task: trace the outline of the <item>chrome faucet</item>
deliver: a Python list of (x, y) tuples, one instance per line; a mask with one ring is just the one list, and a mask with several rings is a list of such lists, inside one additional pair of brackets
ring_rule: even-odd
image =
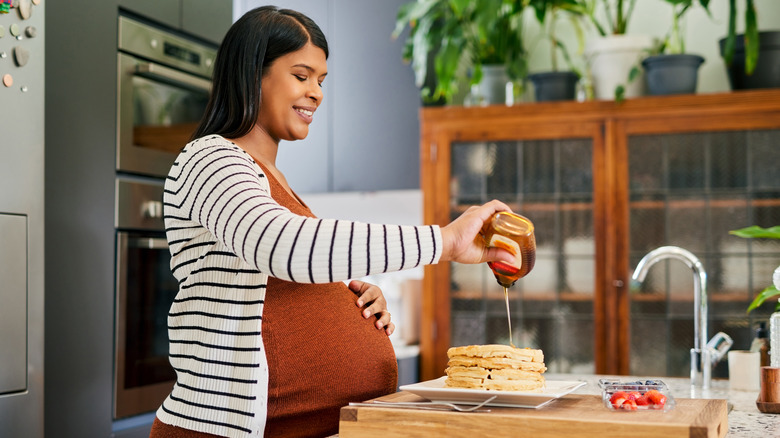
[(675, 246), (664, 246), (651, 251), (640, 260), (632, 276), (632, 283), (638, 284), (644, 281), (651, 266), (662, 259), (676, 259), (682, 261), (693, 271), (694, 279), (694, 346), (691, 350), (691, 368), (690, 373), (692, 386), (704, 389), (709, 389), (711, 384), (712, 367), (722, 359), (734, 341), (727, 334), (720, 332), (708, 342), (707, 326), (708, 314), (707, 305), (706, 272), (700, 260), (689, 251)]

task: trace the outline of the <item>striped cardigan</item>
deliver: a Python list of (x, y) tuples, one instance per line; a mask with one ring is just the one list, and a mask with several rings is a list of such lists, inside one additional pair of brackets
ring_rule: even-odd
[(264, 172), (245, 151), (220, 136), (212, 135), (192, 142), (184, 148), (174, 164), (166, 181), (163, 201), (166, 231), (172, 256), (171, 268), (181, 287), (168, 315), (171, 363), (177, 374), (177, 380), (171, 393), (156, 412), (162, 422), (192, 430), (232, 437), (263, 436), (268, 403), (268, 366), (262, 339), (262, 316), (268, 275), (295, 282), (324, 283), (437, 263), (441, 254), (441, 233), (438, 226), (406, 226), (367, 224), (347, 221), (309, 218), (295, 215), (273, 200)]

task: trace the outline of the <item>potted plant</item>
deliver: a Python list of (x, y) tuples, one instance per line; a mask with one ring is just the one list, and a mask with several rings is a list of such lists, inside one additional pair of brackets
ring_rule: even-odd
[[(699, 66), (704, 62), (704, 58), (698, 55), (686, 53), (685, 46), (685, 39), (681, 30), (681, 23), (682, 19), (689, 9), (694, 6), (697, 0), (663, 0), (672, 6), (672, 27), (657, 50), (658, 54), (649, 56), (642, 61), (642, 65), (645, 69), (648, 93), (653, 95), (683, 94), (696, 92)], [(698, 3), (709, 13), (709, 0), (698, 0)]]
[(780, 86), (780, 31), (768, 31), (758, 32), (757, 13), (753, 0), (745, 0), (745, 6), (744, 17), (745, 29), (743, 34), (736, 34), (736, 24), (738, 12), (736, 0), (729, 0), (729, 16), (727, 36), (719, 41), (721, 52), (725, 62), (729, 79), (732, 89), (776, 88)]
[(639, 65), (643, 56), (652, 46), (652, 39), (645, 35), (627, 35), (628, 26), (637, 0), (580, 0), (585, 8), (585, 14), (600, 36), (590, 40), (585, 51), (589, 63), (594, 94), (597, 99), (610, 99), (621, 100), (626, 97), (635, 97), (645, 94), (645, 85)]
[[(780, 332), (780, 300), (775, 300), (774, 312), (770, 317), (770, 366), (775, 367), (780, 366), (780, 359), (777, 354), (780, 349), (780, 337), (777, 336)], [(762, 305), (766, 300), (771, 299), (780, 295), (780, 265), (774, 271), (772, 277), (772, 283), (758, 294), (750, 304), (746, 311), (748, 313)], [(776, 226), (769, 228), (762, 228), (758, 226), (752, 226), (736, 230), (730, 231), (730, 234), (746, 238), (765, 238), (780, 239), (780, 226)]]
[[(576, 86), (582, 74), (573, 65), (570, 54), (561, 40), (557, 38), (556, 29), (556, 24), (562, 13), (569, 14), (573, 18), (583, 15), (585, 10), (580, 0), (531, 0), (531, 6), (535, 9), (536, 17), (541, 25), (546, 28), (545, 33), (550, 44), (551, 65), (552, 71), (534, 73), (529, 75), (529, 79), (534, 85), (536, 101), (572, 100), (576, 98)], [(558, 65), (558, 57), (559, 51), (568, 65), (569, 70), (559, 72)], [(582, 39), (582, 30), (575, 19), (571, 20), (581, 41)]]
[(405, 61), (410, 62), (415, 72), (415, 80), (421, 91), (424, 102), (443, 101), (450, 104), (458, 91), (459, 84), (466, 80), (466, 72), (471, 71), (470, 82), (477, 85), (482, 79), (487, 66), (497, 65), (501, 77), (496, 87), (482, 87), (490, 89), (500, 89), (503, 103), (503, 92), (506, 88), (507, 80), (520, 80), (526, 76), (526, 55), (521, 34), (524, 0), (416, 0), (402, 5), (398, 11), (393, 37), (397, 39), (406, 28), (410, 29), (406, 38), (402, 56)]
[[(745, 238), (763, 238), (780, 239), (780, 226), (776, 226), (768, 228), (764, 228), (757, 226), (752, 226), (728, 232), (730, 234)], [(748, 313), (760, 306), (768, 299), (780, 295), (780, 265), (773, 273), (773, 283), (760, 292), (751, 303), (747, 310)], [(775, 306), (775, 311), (780, 311), (780, 301)]]

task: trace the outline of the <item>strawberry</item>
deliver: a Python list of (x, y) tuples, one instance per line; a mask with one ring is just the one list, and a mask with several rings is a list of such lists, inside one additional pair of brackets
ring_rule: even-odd
[(640, 392), (636, 391), (631, 391), (633, 392), (629, 392), (628, 395), (627, 399), (629, 400), (633, 400), (635, 401), (643, 395)]
[(627, 400), (622, 404), (621, 409), (626, 410), (637, 410), (637, 404), (635, 400), (628, 399), (630, 400)]
[(610, 398), (610, 402), (614, 408), (619, 409), (628, 399), (628, 394), (623, 391), (614, 392)]
[(651, 403), (650, 402), (646, 395), (642, 395), (635, 400), (635, 401), (638, 406), (647, 406)]
[(610, 402), (613, 402), (613, 404), (615, 400), (619, 398), (627, 399), (628, 398), (628, 394), (626, 392), (622, 391), (617, 391), (613, 393), (610, 398)]
[(645, 395), (650, 403), (658, 407), (661, 407), (665, 405), (667, 397), (658, 391), (656, 390), (650, 390), (645, 393)]

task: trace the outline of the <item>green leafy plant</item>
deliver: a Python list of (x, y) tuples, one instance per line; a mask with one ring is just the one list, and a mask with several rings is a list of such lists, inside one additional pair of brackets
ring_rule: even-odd
[(680, 23), (685, 14), (697, 3), (704, 8), (707, 14), (711, 16), (709, 9), (710, 0), (663, 0), (671, 5), (673, 9), (672, 18), (672, 26), (657, 51), (658, 53), (679, 54), (686, 53), (685, 48), (685, 40), (681, 28)]
[[(443, 100), (450, 103), (457, 90), (466, 67), (474, 68), (470, 83), (478, 83), (482, 77), (481, 65), (502, 64), (506, 66), (509, 78), (515, 80), (523, 78), (527, 73), (526, 54), (521, 34), (523, 9), (529, 0), (418, 0), (403, 4), (399, 9), (392, 37), (397, 39), (406, 28), (410, 28), (401, 57), (414, 68), (416, 84), (420, 87), (424, 102)], [(431, 66), (436, 83), (433, 89), (424, 85)]]
[[(746, 8), (744, 13), (745, 27), (744, 37), (745, 57), (745, 70), (748, 75), (752, 74), (756, 67), (759, 51), (759, 40), (757, 20), (757, 15), (754, 0), (746, 0)], [(736, 23), (738, 11), (737, 9), (736, 0), (729, 0), (729, 14), (728, 31), (724, 47), (723, 54), (724, 59), (727, 65), (731, 65), (735, 54), (736, 38)]]
[[(744, 228), (730, 231), (729, 234), (745, 238), (763, 238), (780, 239), (780, 226), (776, 226), (769, 228), (764, 228), (757, 226), (752, 226)], [(778, 283), (780, 283), (780, 266), (774, 273), (773, 284), (761, 291), (750, 304), (747, 310), (748, 313), (761, 305), (768, 299), (780, 295), (780, 289), (778, 289)], [(780, 302), (775, 308), (780, 311)]]
[[(628, 24), (637, 0), (581, 0), (586, 15), (601, 36), (614, 35), (621, 35), (627, 33)], [(606, 23), (600, 20), (597, 11), (599, 4), (603, 5), (606, 17)]]
[[(582, 0), (586, 8), (586, 14), (598, 32), (602, 36), (626, 34), (629, 22), (634, 10), (636, 0)], [(685, 53), (685, 48), (683, 35), (680, 29), (680, 22), (684, 15), (698, 2), (709, 13), (709, 0), (663, 0), (667, 3), (671, 4), (673, 8), (671, 29), (665, 38), (654, 47), (644, 53), (648, 55), (664, 53), (675, 54)], [(637, 62), (629, 71), (626, 84), (631, 83), (638, 78), (641, 73), (641, 63)], [(625, 98), (625, 85), (621, 84), (615, 88), (615, 102), (622, 102)], [(603, 5), (607, 17), (606, 25), (598, 19), (597, 8), (599, 4)]]
[(556, 29), (556, 25), (561, 15), (565, 14), (571, 19), (570, 22), (577, 35), (579, 46), (578, 52), (582, 54), (584, 43), (584, 34), (579, 22), (580, 17), (587, 16), (588, 10), (582, 0), (531, 0), (530, 5), (534, 8), (536, 17), (543, 28), (546, 25), (545, 33), (550, 42), (551, 50), (551, 66), (553, 71), (558, 71), (558, 52), (559, 50), (571, 70), (581, 76), (581, 72), (575, 67), (570, 54), (567, 48), (560, 39), (557, 38)]
[[(612, 35), (626, 35), (630, 19), (633, 13), (637, 0), (579, 0), (584, 9), (584, 15), (593, 26), (600, 36), (605, 37)], [(631, 83), (641, 74), (641, 67), (639, 61), (629, 69), (629, 70), (626, 84)], [(625, 84), (618, 84), (614, 91), (614, 98), (617, 103), (621, 102), (625, 100)], [(603, 8), (603, 14), (600, 12)]]

